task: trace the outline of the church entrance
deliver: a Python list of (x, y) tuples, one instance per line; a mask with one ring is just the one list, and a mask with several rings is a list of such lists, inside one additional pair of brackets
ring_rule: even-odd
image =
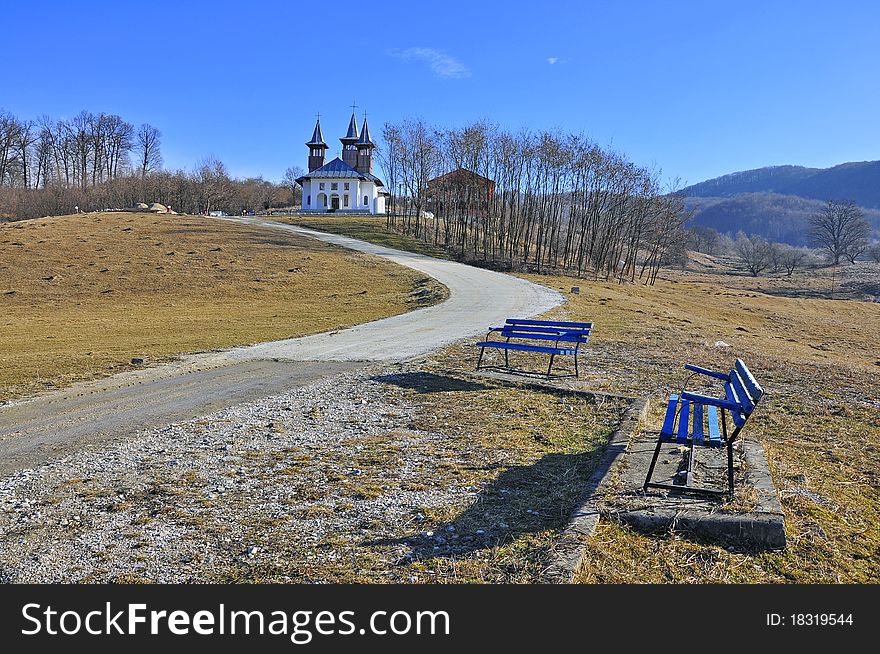
[(340, 200), (339, 196), (332, 196), (331, 199), (331, 208), (334, 212), (340, 208)]

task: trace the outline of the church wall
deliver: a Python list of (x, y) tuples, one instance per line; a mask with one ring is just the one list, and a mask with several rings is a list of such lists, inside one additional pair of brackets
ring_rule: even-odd
[[(325, 208), (319, 201), (319, 195), (323, 193), (327, 198), (327, 207), (331, 205), (331, 198), (336, 194), (339, 198), (340, 211), (367, 211), (372, 214), (378, 214), (385, 213), (385, 198), (378, 193), (379, 189), (374, 182), (347, 178), (321, 178), (323, 179), (304, 180), (302, 192), (302, 209), (306, 211), (320, 211)], [(344, 196), (349, 197), (349, 206), (345, 206)], [(350, 188), (347, 192), (344, 188), (344, 183), (350, 183)], [(333, 182), (338, 184), (337, 190), (331, 190)], [(366, 206), (363, 201), (365, 195), (369, 200)], [(324, 190), (320, 189), (320, 183), (324, 183)]]

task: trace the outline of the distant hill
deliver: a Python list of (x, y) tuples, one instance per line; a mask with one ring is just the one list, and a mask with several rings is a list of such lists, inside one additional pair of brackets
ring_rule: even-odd
[(744, 193), (770, 193), (796, 196), (825, 201), (831, 199), (848, 199), (863, 207), (880, 209), (880, 161), (846, 163), (826, 169), (807, 168), (800, 166), (774, 166), (733, 173), (686, 187), (683, 191), (687, 196), (706, 197), (729, 197)]
[(806, 233), (808, 219), (829, 199), (853, 200), (861, 207), (874, 228), (875, 236), (880, 238), (880, 161), (847, 163), (825, 169), (810, 168), (799, 166), (775, 166), (734, 173), (686, 187), (682, 192), (687, 198), (686, 205), (696, 211), (695, 222), (732, 235), (740, 230), (761, 235), (766, 238), (795, 245), (808, 244)]

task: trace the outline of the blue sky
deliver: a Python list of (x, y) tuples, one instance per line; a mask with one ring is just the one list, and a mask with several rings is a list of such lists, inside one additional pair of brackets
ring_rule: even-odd
[(235, 176), (258, 175), (278, 181), (287, 165), (306, 165), (308, 139), (319, 111), (332, 156), (347, 125), (352, 101), (368, 113), (373, 135), (380, 134), (382, 123), (412, 116), (446, 127), (484, 118), (511, 128), (554, 129), (586, 133), (603, 145), (613, 145), (639, 164), (662, 168), (664, 177), (692, 183), (737, 170), (785, 163), (823, 167), (846, 161), (880, 159), (880, 2), (631, 1), (627, 2), (332, 2), (123, 1), (83, 0), (79, 2), (2, 0), (4, 51), (0, 76), (0, 106), (20, 117), (70, 117), (82, 109), (118, 114), (132, 123), (150, 122), (162, 131), (166, 168), (189, 168), (207, 155), (219, 156)]

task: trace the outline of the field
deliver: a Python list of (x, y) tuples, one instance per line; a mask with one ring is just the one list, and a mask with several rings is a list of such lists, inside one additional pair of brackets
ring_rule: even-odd
[[(768, 394), (745, 431), (746, 437), (760, 442), (766, 450), (785, 514), (789, 549), (780, 553), (751, 553), (695, 541), (684, 534), (646, 536), (620, 525), (603, 522), (589, 545), (587, 562), (578, 579), (584, 582), (741, 582), (866, 583), (880, 580), (880, 413), (880, 303), (787, 298), (737, 288), (753, 281), (727, 274), (667, 273), (654, 287), (536, 276), (528, 278), (566, 292), (578, 285), (581, 294), (568, 294), (568, 303), (551, 316), (596, 322), (583, 386), (593, 389), (649, 397), (655, 401), (648, 428), (659, 428), (664, 397), (683, 383), (685, 361), (724, 370), (737, 356), (744, 359), (762, 382)], [(457, 368), (468, 352), (463, 348), (449, 353), (445, 365)]]
[(184, 353), (292, 337), (353, 325), (406, 311), (422, 303), (417, 291), (428, 285), (432, 302), (444, 294), (433, 281), (384, 261), (301, 238), (200, 217), (153, 214), (103, 213), (38, 219), (0, 225), (0, 401), (65, 385), (73, 381), (118, 372), (130, 366), (133, 356), (157, 362)]
[[(696, 255), (686, 271), (664, 271), (654, 287), (560, 277), (525, 275), (530, 279), (567, 293), (568, 303), (550, 315), (597, 323), (589, 350), (585, 388), (653, 398), (654, 406), (648, 428), (659, 428), (663, 398), (683, 383), (685, 361), (722, 369), (741, 356), (764, 384), (767, 394), (744, 435), (763, 444), (785, 512), (789, 549), (779, 553), (752, 553), (695, 541), (684, 534), (646, 536), (620, 525), (603, 522), (588, 549), (587, 563), (578, 578), (584, 582), (755, 582), (858, 583), (880, 581), (880, 357), (880, 303), (866, 301), (880, 293), (880, 265), (863, 263), (834, 270), (827, 268), (754, 278), (737, 269), (732, 261)], [(434, 370), (466, 370), (474, 364), (473, 349), (460, 344), (433, 357)], [(467, 411), (450, 406), (446, 421), (472, 421)], [(505, 428), (490, 413), (480, 427), (490, 430)], [(430, 396), (421, 403), (425, 416), (437, 411)], [(360, 234), (368, 240), (383, 238), (379, 221), (373, 221), (378, 235)], [(833, 281), (836, 299), (828, 300)]]
[[(94, 458), (87, 453), (46, 467), (24, 484), (35, 503), (21, 513), (7, 512), (0, 528), (20, 539), (0, 548), (0, 564), (21, 564), (20, 550), (33, 551), (32, 580), (283, 582), (531, 582), (540, 580), (543, 566), (624, 405), (509, 387), (470, 375), (477, 357), (472, 338), (412, 362), (375, 366), (261, 402), (234, 407), (213, 418), (157, 430)], [(567, 302), (549, 315), (596, 323), (584, 360), (584, 378), (574, 386), (654, 400), (646, 429), (659, 428), (664, 397), (682, 385), (685, 361), (723, 370), (742, 356), (767, 392), (743, 434), (764, 446), (785, 512), (788, 546), (784, 552), (751, 552), (722, 543), (701, 542), (686, 534), (648, 535), (602, 520), (576, 580), (587, 583), (876, 583), (880, 578), (880, 351), (880, 304), (867, 301), (880, 278), (880, 266), (871, 264), (752, 278), (727, 260), (695, 255), (688, 270), (664, 270), (655, 286), (547, 276), (523, 275), (565, 293)], [(232, 293), (227, 310), (256, 311), (269, 279), (279, 286), (293, 267), (340, 264), (339, 254), (306, 241), (274, 251), (279, 246), (226, 238), (219, 252), (237, 265), (213, 259), (216, 234), (197, 221), (185, 229), (198, 234), (202, 244), (170, 247), (170, 233), (150, 258), (142, 241), (124, 258), (166, 268), (190, 250), (205, 261), (191, 266), (191, 286), (213, 279), (214, 287), (169, 286), (152, 296), (154, 313), (173, 316), (172, 307), (194, 301), (210, 312), (205, 288)], [(369, 259), (348, 257), (357, 281), (342, 282), (384, 300), (386, 309), (406, 309), (413, 278), (404, 283)], [(424, 251), (423, 245), (384, 231), (381, 218), (313, 219), (305, 222), (394, 247)], [(86, 256), (76, 259), (79, 303), (100, 310), (100, 291), (107, 245), (86, 238)], [(38, 278), (51, 290), (49, 276), (65, 260), (61, 256), (15, 284), (15, 293), (0, 299), (26, 317), (27, 279)], [(276, 302), (273, 316), (287, 336), (320, 320), (320, 311), (283, 313)], [(31, 221), (32, 234), (2, 231), (4, 238), (35, 247), (40, 221)], [(234, 289), (216, 285), (215, 262), (241, 282)], [(358, 322), (367, 308), (346, 296), (346, 322)], [(191, 323), (187, 339), (208, 338), (208, 322)], [(387, 298), (364, 280), (365, 269), (388, 285)], [(327, 299), (325, 286), (302, 284), (296, 292)], [(137, 227), (125, 216), (99, 217), (117, 228)], [(135, 323), (119, 339), (150, 336)], [(823, 299), (833, 276), (838, 300)], [(235, 337), (253, 341), (264, 336), (253, 329)], [(75, 308), (61, 295), (54, 299), (65, 312)], [(107, 547), (94, 552), (87, 544), (97, 539)], [(20, 329), (34, 333), (39, 324), (22, 323)], [(517, 363), (539, 366), (517, 352)], [(44, 517), (27, 522), (37, 506)], [(56, 319), (55, 329), (76, 332)], [(210, 317), (223, 326), (222, 313)]]

